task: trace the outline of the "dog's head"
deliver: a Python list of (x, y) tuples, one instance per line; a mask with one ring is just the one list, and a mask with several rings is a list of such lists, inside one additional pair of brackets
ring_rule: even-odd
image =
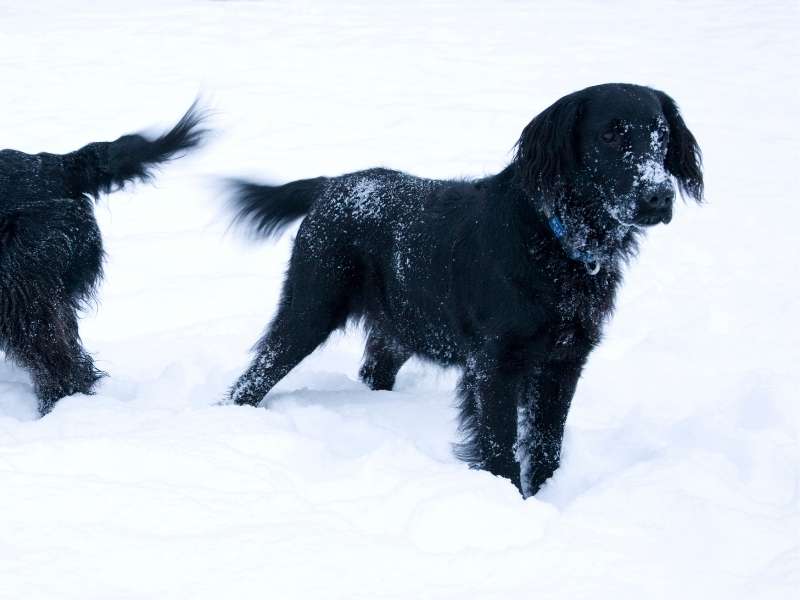
[(614, 225), (639, 228), (671, 221), (676, 182), (684, 196), (700, 201), (704, 192), (700, 150), (694, 137), (685, 124), (674, 101), (665, 93), (645, 87), (626, 84), (607, 84), (588, 88), (564, 97), (537, 116), (524, 129), (517, 145), (516, 160), (523, 187), (534, 201), (579, 228), (610, 231)]

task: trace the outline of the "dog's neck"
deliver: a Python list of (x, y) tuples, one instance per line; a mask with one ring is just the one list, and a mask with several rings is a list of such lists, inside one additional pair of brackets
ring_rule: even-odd
[[(519, 222), (546, 231), (568, 259), (582, 264), (588, 274), (595, 275), (602, 270), (618, 271), (622, 263), (636, 252), (639, 230), (607, 219), (605, 214), (595, 215), (587, 213), (592, 203), (582, 201), (577, 197), (546, 198), (542, 194), (530, 193), (519, 184), (513, 163), (493, 178), (497, 185), (516, 190)], [(580, 208), (584, 209), (585, 214), (581, 214)], [(570, 211), (569, 207), (579, 207)]]
[(545, 223), (549, 231), (558, 242), (566, 255), (572, 260), (582, 263), (589, 275), (595, 275), (604, 269), (616, 271), (636, 250), (636, 239), (641, 230), (605, 218), (605, 214), (598, 215), (583, 214), (579, 211), (568, 207), (586, 207), (590, 204), (573, 197), (569, 203), (563, 199), (557, 203), (534, 200), (540, 220)]
[(591, 275), (596, 275), (601, 270), (601, 261), (598, 254), (591, 249), (587, 248), (585, 244), (576, 244), (570, 240), (569, 231), (561, 218), (554, 214), (552, 212), (546, 204), (541, 210), (544, 219), (553, 235), (558, 241), (569, 258), (583, 264), (587, 272)]

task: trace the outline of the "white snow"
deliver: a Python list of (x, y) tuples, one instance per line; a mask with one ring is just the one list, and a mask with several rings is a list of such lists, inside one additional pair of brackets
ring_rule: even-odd
[[(666, 146), (662, 140), (662, 133), (659, 129), (651, 132), (650, 137), (650, 156), (637, 165), (638, 175), (638, 179), (634, 183), (634, 187), (641, 185), (655, 187), (668, 181), (670, 176), (664, 165), (664, 161), (666, 153)], [(666, 127), (666, 123), (662, 126)]]
[[(40, 421), (26, 373), (0, 361), (0, 599), (298, 598), (356, 599), (525, 598), (791, 598), (800, 590), (800, 403), (798, 397), (797, 159), (797, 3), (485, 2), (315, 3), (154, 1), (90, 3), (0, 1), (0, 147), (60, 152), (152, 125), (170, 125), (202, 89), (214, 109), (218, 133), (203, 151), (167, 166), (156, 184), (111, 196), (97, 208), (109, 256), (99, 307), (81, 321), (84, 341), (110, 376), (93, 396), (68, 397)], [(616, 315), (580, 382), (567, 427), (562, 468), (537, 496), (524, 502), (508, 481), (468, 469), (450, 454), (455, 437), (454, 374), (413, 362), (401, 371), (396, 392), (369, 392), (356, 378), (363, 340), (357, 331), (338, 336), (278, 384), (268, 410), (214, 405), (248, 364), (248, 352), (274, 310), (291, 241), (252, 245), (230, 232), (214, 176), (240, 175), (282, 181), (383, 165), (430, 177), (480, 175), (501, 170), (520, 131), (535, 114), (567, 92), (611, 80), (661, 87), (676, 99), (704, 151), (708, 202), (678, 205), (672, 224), (651, 230), (621, 292)]]
[[(376, 182), (368, 178), (358, 180), (351, 191), (348, 200), (353, 203), (356, 214), (360, 214), (367, 218), (379, 216), (380, 207), (375, 205), (374, 199), (374, 195), (378, 187)], [(373, 198), (373, 202), (369, 201)]]

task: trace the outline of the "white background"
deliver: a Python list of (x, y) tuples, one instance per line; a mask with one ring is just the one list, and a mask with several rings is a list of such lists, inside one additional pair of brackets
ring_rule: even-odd
[[(202, 90), (217, 132), (202, 151), (165, 167), (155, 186), (141, 186), (102, 200), (97, 210), (109, 256), (98, 308), (81, 321), (84, 341), (110, 375), (95, 395), (66, 398), (39, 421), (28, 376), (11, 364), (0, 360), (0, 599), (221, 598), (432, 599), (447, 598), (790, 598), (800, 587), (798, 307), (798, 3), (484, 2), (191, 2), (139, 0), (126, 2), (0, 2), (0, 148), (60, 152), (150, 126), (168, 127)], [(705, 154), (706, 205), (679, 204), (672, 224), (652, 230), (628, 273), (605, 341), (590, 359), (568, 421), (562, 466), (538, 496), (524, 502), (510, 483), (456, 462), (448, 445), (456, 439), (455, 374), (413, 361), (401, 371), (395, 392), (370, 392), (355, 378), (363, 343), (358, 330), (336, 336), (284, 380), (269, 397), (269, 409), (212, 406), (247, 364), (248, 352), (274, 311), (292, 235), (275, 244), (249, 243), (228, 228), (217, 176), (244, 175), (276, 182), (383, 165), (430, 177), (480, 176), (501, 170), (523, 125), (558, 97), (585, 86), (616, 80), (663, 88), (678, 101)]]

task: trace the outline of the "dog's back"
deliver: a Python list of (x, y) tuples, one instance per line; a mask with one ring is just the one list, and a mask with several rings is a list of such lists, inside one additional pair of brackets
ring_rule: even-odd
[(277, 186), (257, 184), (239, 180), (231, 181), (233, 223), (246, 227), (254, 236), (267, 238), (277, 236), (294, 221), (307, 215), (316, 223), (329, 223), (331, 227), (330, 236), (346, 230), (349, 234), (364, 233), (368, 235), (352, 239), (353, 243), (366, 242), (369, 238), (386, 233), (386, 228), (397, 225), (404, 217), (419, 213), (431, 194), (444, 183), (412, 176), (393, 170), (376, 168), (331, 178), (321, 177), (296, 181)]
[(234, 223), (245, 227), (253, 236), (267, 238), (278, 235), (295, 220), (304, 218), (296, 236), (294, 255), (316, 256), (320, 268), (347, 263), (349, 272), (357, 272), (359, 277), (350, 290), (350, 297), (358, 296), (370, 284), (380, 287), (384, 296), (392, 296), (391, 288), (405, 285), (413, 276), (416, 280), (425, 279), (424, 266), (419, 260), (431, 256), (431, 245), (441, 244), (448, 232), (435, 227), (436, 221), (444, 221), (442, 192), (454, 183), (417, 177), (394, 170), (375, 168), (331, 178), (322, 177), (292, 182), (279, 186), (261, 185), (240, 181), (233, 182), (232, 202), (235, 215)]

